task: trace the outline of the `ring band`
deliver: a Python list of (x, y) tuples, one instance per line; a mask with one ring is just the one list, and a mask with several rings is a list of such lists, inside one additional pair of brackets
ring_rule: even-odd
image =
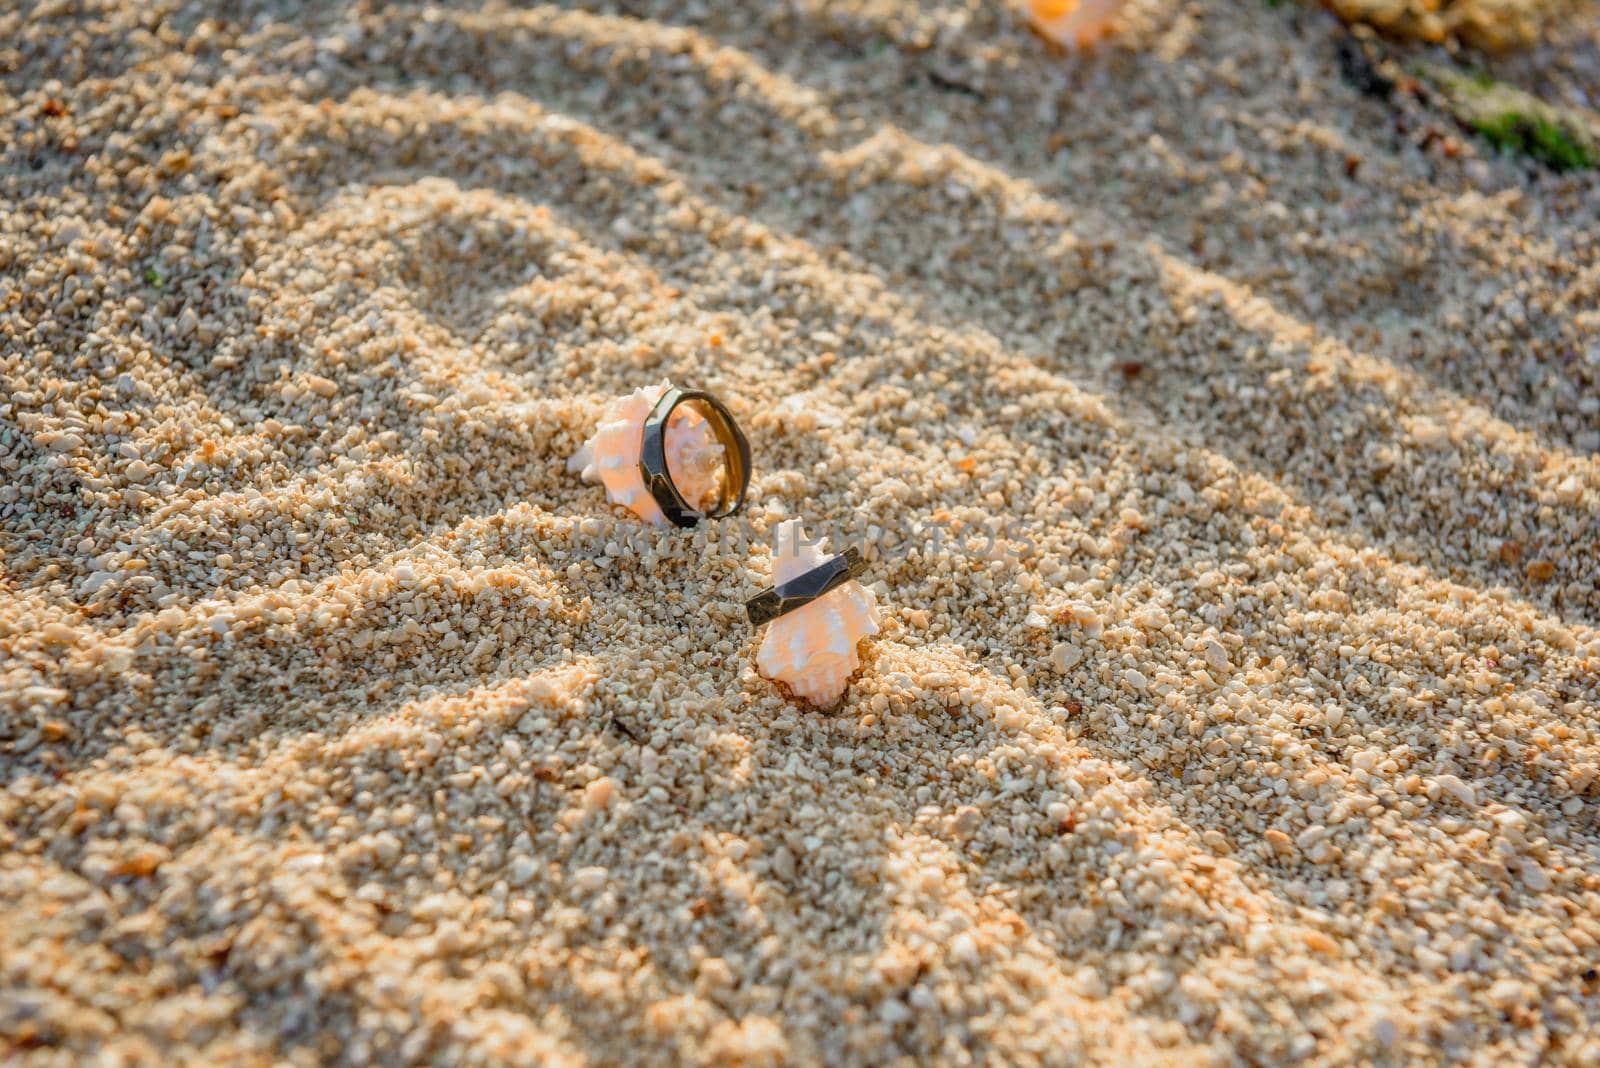
[[(743, 506), (751, 477), (751, 458), (749, 444), (730, 412), (715, 396), (705, 390), (668, 388), (657, 402), (644, 423), (639, 468), (643, 482), (668, 520), (678, 527), (693, 527), (701, 518), (719, 519), (735, 513)], [(701, 513), (690, 505), (673, 482), (666, 459), (665, 431), (673, 411), (681, 404), (688, 401), (699, 402), (707, 409), (709, 423), (723, 450), (726, 477), (718, 507), (707, 513)]]
[(818, 599), (864, 572), (867, 566), (856, 547), (848, 547), (844, 551), (809, 571), (776, 587), (768, 587), (746, 602), (747, 615), (753, 627), (759, 627)]

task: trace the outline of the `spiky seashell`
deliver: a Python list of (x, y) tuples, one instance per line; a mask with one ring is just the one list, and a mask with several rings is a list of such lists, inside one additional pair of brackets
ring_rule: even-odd
[[(644, 423), (657, 402), (672, 385), (667, 381), (645, 387), (607, 403), (598, 428), (566, 465), (569, 472), (579, 472), (585, 481), (603, 483), (609, 501), (625, 506), (642, 519), (659, 527), (670, 524), (645, 486), (639, 468)], [(696, 510), (709, 511), (719, 499), (724, 475), (723, 448), (709, 422), (689, 404), (679, 404), (665, 428), (664, 439), (668, 470), (682, 497)]]
[(1028, 0), (1028, 13), (1034, 27), (1043, 37), (1064, 48), (1075, 50), (1090, 47), (1109, 31), (1124, 0)]
[[(874, 594), (853, 579), (804, 606), (778, 618), (768, 625), (756, 659), (762, 675), (785, 683), (791, 691), (819, 707), (831, 706), (840, 698), (859, 663), (857, 642), (879, 632), (879, 617)], [(779, 586), (823, 564), (831, 556), (820, 543), (806, 544), (799, 520), (789, 520), (779, 525), (773, 580)]]

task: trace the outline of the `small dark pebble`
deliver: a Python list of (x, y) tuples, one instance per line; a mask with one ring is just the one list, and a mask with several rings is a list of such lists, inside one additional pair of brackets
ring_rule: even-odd
[(1340, 38), (1337, 47), (1337, 54), (1341, 75), (1346, 82), (1364, 95), (1380, 99), (1387, 99), (1394, 93), (1395, 83), (1380, 72), (1366, 54), (1360, 43), (1352, 35)]
[(926, 76), (932, 85), (942, 91), (955, 93), (979, 100), (985, 99), (985, 95), (976, 88), (942, 74), (937, 71), (929, 70)]

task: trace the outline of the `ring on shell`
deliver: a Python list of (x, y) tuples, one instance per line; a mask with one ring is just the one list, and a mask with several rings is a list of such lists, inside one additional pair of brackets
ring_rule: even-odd
[(788, 520), (778, 527), (773, 586), (760, 592), (745, 604), (753, 626), (768, 625), (757, 655), (757, 666), (763, 676), (784, 683), (793, 693), (819, 707), (830, 707), (840, 699), (859, 664), (858, 641), (878, 632), (880, 619), (875, 596), (855, 579), (866, 567), (854, 547), (832, 557), (823, 552), (821, 542), (806, 543), (799, 520)]
[[(700, 518), (719, 519), (735, 513), (743, 506), (751, 475), (751, 460), (748, 442), (731, 413), (714, 395), (706, 391), (669, 387), (657, 401), (644, 423), (639, 464), (640, 476), (666, 519), (680, 527), (693, 527)], [(686, 402), (697, 402), (705, 407), (704, 421), (710, 424), (721, 448), (724, 470), (720, 493), (715, 508), (702, 510), (684, 496), (672, 476), (667, 438), (673, 414)]]
[(818, 599), (864, 572), (867, 566), (856, 547), (848, 547), (840, 554), (827, 559), (823, 564), (777, 586), (768, 587), (746, 602), (747, 615), (753, 627), (759, 627)]
[(566, 464), (569, 471), (580, 472), (585, 481), (603, 483), (610, 502), (621, 504), (652, 525), (692, 527), (702, 518), (724, 518), (743, 507), (752, 471), (749, 444), (728, 408), (706, 390), (680, 389), (665, 381), (608, 402), (595, 432)]

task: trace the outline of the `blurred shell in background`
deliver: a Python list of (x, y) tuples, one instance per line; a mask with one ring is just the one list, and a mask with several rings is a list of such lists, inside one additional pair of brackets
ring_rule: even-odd
[(1034, 27), (1043, 37), (1064, 48), (1075, 50), (1090, 47), (1109, 33), (1124, 0), (1028, 0), (1028, 14)]

